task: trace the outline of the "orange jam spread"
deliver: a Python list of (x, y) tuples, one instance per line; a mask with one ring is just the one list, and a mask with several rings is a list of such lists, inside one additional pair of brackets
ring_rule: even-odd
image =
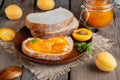
[(53, 37), (55, 38), (46, 39), (42, 39), (36, 38), (32, 40), (27, 43), (27, 47), (32, 50), (39, 52), (48, 53), (54, 53), (52, 54), (57, 53), (61, 53), (65, 51), (66, 47), (70, 46), (69, 45), (67, 41), (64, 37)]
[(88, 10), (84, 11), (83, 19), (84, 18), (87, 23), (88, 24), (92, 26), (97, 27), (99, 28), (104, 27), (110, 24), (113, 19), (113, 11), (111, 7), (109, 7), (111, 3), (110, 2), (109, 0), (108, 1), (100, 0), (90, 0), (86, 3), (87, 5), (87, 9)]

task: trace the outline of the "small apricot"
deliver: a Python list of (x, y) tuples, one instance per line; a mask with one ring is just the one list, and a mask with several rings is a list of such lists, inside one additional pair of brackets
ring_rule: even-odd
[(73, 31), (72, 35), (74, 38), (75, 39), (78, 41), (85, 41), (89, 40), (92, 36), (92, 31), (88, 30), (90, 29), (83, 28), (79, 28), (79, 29)]
[(11, 20), (16, 20), (21, 18), (23, 13), (22, 9), (18, 6), (13, 4), (14, 5), (10, 5), (6, 8), (5, 9), (5, 13), (7, 17)]
[(96, 65), (100, 70), (108, 72), (112, 71), (117, 67), (117, 63), (115, 59), (110, 53), (106, 52), (102, 52), (100, 53), (96, 56), (95, 61)]
[(54, 8), (55, 4), (54, 0), (37, 0), (37, 5), (39, 9), (44, 10), (50, 10)]
[(14, 30), (10, 28), (4, 27), (5, 28), (1, 28), (0, 31), (0, 38), (4, 41), (10, 41), (14, 39), (15, 35), (15, 31)]

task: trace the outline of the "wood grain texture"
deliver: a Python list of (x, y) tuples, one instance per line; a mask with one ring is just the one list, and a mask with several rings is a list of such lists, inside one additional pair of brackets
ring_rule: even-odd
[(4, 0), (0, 0), (0, 11), (2, 7), (2, 5), (4, 2)]
[(119, 45), (118, 47), (119, 51), (118, 49), (115, 54), (117, 59), (117, 63), (119, 63), (118, 66), (117, 71), (116, 69), (116, 74), (117, 80), (119, 80), (120, 78), (119, 74), (120, 75), (120, 9), (115, 8), (117, 9), (113, 10), (115, 11), (115, 17), (116, 31), (118, 42), (117, 40), (116, 44)]
[(79, 19), (81, 10), (82, 0), (71, 0), (71, 10), (74, 14), (77, 19)]
[(68, 80), (68, 73), (65, 73), (67, 74), (60, 76), (62, 77), (57, 77), (56, 80)]
[[(69, 9), (69, 0), (54, 0), (55, 2), (55, 7), (52, 9), (55, 9), (61, 7), (68, 9)], [(34, 12), (46, 12), (48, 10), (45, 11), (38, 8), (36, 4), (37, 4), (37, 0), (35, 0), (35, 7), (34, 5), (35, 9)]]
[(0, 0), (0, 7), (1, 5), (3, 0)]
[[(1, 70), (9, 66), (15, 65), (16, 66), (22, 66), (16, 59), (15, 57), (10, 54), (9, 54), (3, 50), (4, 49), (0, 47), (0, 62), (1, 66), (0, 64), (0, 70)], [(15, 79), (18, 80), (20, 79)]]
[[(29, 0), (31, 1), (27, 0), (5, 0), (1, 10), (0, 13), (1, 16), (0, 17), (1, 20), (0, 23), (1, 24), (0, 27), (6, 27), (4, 26), (9, 27), (10, 27), (16, 30), (16, 29), (20, 29), (21, 27), (25, 26), (25, 18), (28, 13), (29, 15), (29, 13), (34, 11), (34, 0)], [(15, 4), (19, 6), (20, 6), (23, 11), (23, 15), (21, 19), (13, 21), (9, 20), (6, 16), (4, 12), (5, 8), (9, 5), (11, 4)]]
[[(0, 16), (0, 20), (1, 18), (0, 23), (1, 24), (0, 27), (6, 27), (4, 26), (9, 27), (10, 27), (16, 30), (17, 28), (17, 30), (24, 26), (25, 26), (25, 21), (24, 23), (25, 19), (25, 16), (30, 13), (32, 12), (36, 12), (41, 11), (37, 8), (36, 4), (36, 0), (5, 0), (3, 5), (1, 9)], [(12, 21), (6, 18), (8, 17), (5, 16), (4, 9), (9, 5), (11, 4), (16, 4), (22, 8), (24, 13), (23, 16), (20, 20)], [(4, 51), (1, 57), (3, 58), (0, 58), (1, 60), (5, 59), (5, 63), (6, 63), (8, 64), (1, 65), (0, 68), (2, 69), (6, 67), (12, 65), (21, 66), (23, 65), (19, 65), (19, 62), (14, 61), (16, 60), (13, 61), (13, 58), (11, 58), (9, 57), (10, 56), (14, 57), (11, 55), (10, 55), (7, 54), (9, 53), (3, 54), (5, 53)], [(34, 80), (38, 80), (30, 71), (25, 68), (24, 69), (25, 71), (23, 76), (22, 76), (20, 80)], [(67, 74), (65, 75), (64, 75), (61, 77), (56, 79), (61, 80), (67, 80)], [(12, 61), (14, 62), (12, 63), (9, 63)], [(6, 56), (7, 58), (3, 57), (4, 56)], [(19, 80), (20, 79), (17, 79), (15, 80)], [(0, 51), (2, 51), (1, 49)], [(8, 55), (7, 57), (6, 55)], [(2, 61), (1, 62), (2, 64)]]
[(55, 0), (56, 6), (55, 4), (55, 8), (64, 7), (62, 8), (70, 9), (69, 4), (70, 6), (70, 4), (69, 0)]
[[(120, 57), (119, 59), (120, 55), (120, 49), (119, 51), (120, 44), (118, 44), (118, 39), (120, 36), (116, 31), (117, 29), (118, 31), (118, 29), (117, 25), (119, 24), (116, 20), (117, 19), (119, 18), (117, 17), (120, 16), (120, 14), (116, 14), (116, 13), (117, 13), (120, 12), (118, 9), (117, 12), (115, 12), (115, 15), (118, 15), (114, 17), (116, 18), (115, 19), (115, 23), (114, 21), (108, 26), (104, 28), (99, 29), (98, 35), (99, 34), (107, 38), (112, 40), (115, 44), (110, 48), (112, 49), (109, 49), (109, 52), (116, 58), (118, 65), (117, 69), (112, 72), (108, 73), (103, 72), (97, 69), (97, 67), (95, 65), (94, 59), (86, 62), (83, 66), (79, 66), (75, 68), (74, 67), (71, 71), (71, 80), (81, 80), (79, 79), (85, 80), (89, 80), (87, 79), (92, 80), (110, 80), (108, 79), (113, 80), (119, 80), (120, 78), (118, 75), (120, 74), (120, 66), (119, 68), (120, 64)], [(116, 24), (117, 22), (118, 24)]]
[[(29, 13), (34, 11), (34, 0), (4, 0), (4, 2), (3, 6), (0, 7), (2, 7), (0, 13), (0, 25), (1, 23), (0, 27), (10, 27), (16, 30), (20, 29), (21, 27), (25, 26), (25, 18), (28, 13), (29, 15)], [(14, 21), (12, 21), (6, 18), (4, 11), (5, 8), (9, 5), (11, 4), (15, 4), (21, 7), (23, 11), (23, 17), (21, 19)], [(5, 52), (1, 52), (4, 50), (0, 49), (1, 54), (0, 59), (0, 63), (3, 65), (0, 65), (0, 67), (1, 69), (11, 65), (21, 66), (22, 67), (22, 65), (20, 65), (20, 64), (16, 59), (15, 60), (13, 56)], [(32, 76), (29, 72), (29, 75), (27, 72), (24, 73), (25, 74), (27, 73), (27, 76), (25, 75), (27, 77), (24, 77), (24, 76), (20, 79), (22, 80), (29, 80), (28, 77), (33, 78), (33, 74)], [(2, 61), (3, 59), (4, 61), (5, 62)], [(19, 80), (19, 79), (15, 79), (18, 80)]]
[(24, 74), (21, 79), (22, 80), (39, 80), (34, 76), (35, 75), (31, 73), (28, 69), (24, 68), (25, 73)]

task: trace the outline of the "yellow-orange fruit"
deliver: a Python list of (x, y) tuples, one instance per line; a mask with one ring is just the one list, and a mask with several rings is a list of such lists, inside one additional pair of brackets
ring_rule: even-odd
[(0, 38), (4, 41), (10, 41), (14, 39), (15, 35), (15, 31), (14, 30), (10, 28), (4, 27), (5, 28), (1, 28), (0, 31)]
[(90, 29), (83, 28), (79, 28), (79, 29), (73, 31), (72, 35), (74, 39), (76, 39), (78, 41), (85, 41), (89, 40), (92, 36), (92, 31), (88, 30)]
[(117, 63), (115, 59), (110, 53), (106, 52), (102, 52), (100, 53), (96, 56), (95, 61), (96, 65), (100, 70), (108, 72), (112, 71), (117, 67)]
[(37, 0), (37, 5), (39, 9), (44, 10), (50, 10), (54, 8), (55, 4), (54, 0)]
[(16, 20), (21, 18), (23, 13), (22, 9), (18, 6), (13, 4), (14, 5), (9, 5), (9, 6), (5, 8), (5, 13), (7, 17), (11, 20)]

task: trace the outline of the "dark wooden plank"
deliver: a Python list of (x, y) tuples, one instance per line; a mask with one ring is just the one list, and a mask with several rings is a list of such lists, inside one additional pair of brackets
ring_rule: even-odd
[(115, 18), (116, 27), (116, 31), (118, 36), (118, 41), (120, 44), (120, 9), (115, 8), (117, 9), (114, 10), (116, 15), (115, 16), (116, 20)]
[(84, 80), (89, 80), (87, 79), (92, 80), (120, 80), (118, 79), (117, 78), (116, 71), (115, 71), (108, 73), (103, 72), (97, 69), (95, 65), (94, 60), (89, 60), (91, 61), (87, 61), (84, 65), (76, 67), (77, 68), (72, 69), (71, 78), (70, 80), (81, 80), (79, 79)]
[(78, 20), (80, 15), (81, 9), (82, 0), (71, 0), (71, 10), (74, 14), (76, 18), (77, 17)]
[(62, 76), (57, 78), (56, 80), (68, 80), (68, 73), (64, 74), (66, 75), (62, 75)]
[[(116, 27), (116, 31), (118, 38), (117, 36), (118, 41), (116, 42), (119, 46), (118, 45), (119, 51), (115, 53), (117, 59), (117, 63), (120, 63), (120, 9), (117, 9), (116, 7), (115, 12), (115, 21)], [(120, 76), (120, 72), (118, 72), (116, 73), (117, 79), (118, 80), (120, 79), (120, 78), (119, 74)], [(116, 70), (120, 71), (120, 64), (118, 64), (118, 69)]]
[[(0, 20), (1, 18), (0, 25), (1, 23), (0, 27), (4, 27), (5, 26), (10, 27), (15, 29), (19, 29), (24, 26), (25, 26), (25, 18), (28, 13), (29, 15), (29, 13), (34, 11), (34, 0), (29, 0), (31, 1), (27, 0), (5, 0), (4, 5), (3, 5), (1, 10), (0, 13)], [(13, 21), (10, 20), (6, 18), (4, 11), (7, 6), (11, 4), (15, 4), (21, 7), (23, 11), (23, 15), (21, 19)]]
[[(120, 35), (118, 36), (118, 32), (117, 34), (116, 32), (117, 28), (115, 27), (119, 24), (114, 23), (114, 21), (111, 23), (112, 24), (107, 27), (99, 29), (99, 32), (98, 33), (103, 36), (110, 39), (115, 43), (109, 51), (112, 55), (116, 58), (118, 65), (117, 69), (112, 72), (108, 73), (103, 72), (97, 69), (97, 67), (95, 65), (94, 59), (92, 60), (86, 61), (84, 65), (83, 66), (79, 66), (75, 68), (72, 68), (71, 73), (71, 80), (80, 80), (78, 79), (85, 80), (89, 80), (87, 79), (92, 80), (100, 80), (98, 79), (105, 80), (119, 80), (120, 78), (119, 76), (120, 72), (119, 73), (120, 67), (119, 68), (120, 62), (120, 56), (119, 52), (120, 54), (120, 48), (119, 50), (120, 44), (118, 44), (118, 39), (119, 36), (120, 37)], [(118, 16), (115, 18), (118, 19)], [(116, 14), (119, 15), (120, 18), (120, 14)], [(117, 11), (116, 13), (118, 13)]]
[[(7, 52), (3, 50), (4, 49), (0, 47), (0, 70), (1, 70), (9, 66), (15, 65), (16, 66), (22, 66), (16, 59), (16, 58), (12, 56), (12, 55), (7, 53)], [(19, 78), (15, 80), (21, 80)]]
[(0, 7), (1, 5), (1, 4), (3, 0), (0, 0)]
[(32, 74), (29, 70), (25, 68), (24, 70), (25, 72), (21, 79), (22, 80), (39, 80), (33, 75), (35, 74)]
[(70, 3), (69, 0), (55, 0), (55, 4), (56, 2), (55, 7), (55, 8), (64, 7), (62, 8), (70, 9), (69, 5), (70, 7)]
[[(5, 0), (0, 12), (0, 25), (1, 23), (0, 27), (10, 27), (16, 30), (21, 28), (21, 27), (25, 26), (25, 19), (26, 15), (32, 12), (34, 12), (34, 0)], [(24, 13), (22, 18), (18, 20), (12, 21), (6, 18), (4, 11), (5, 8), (9, 5), (11, 4), (15, 4), (21, 7), (23, 11), (23, 13)], [(3, 52), (1, 55), (3, 56), (0, 56), (4, 58), (0, 58), (1, 64), (2, 64), (4, 65), (0, 65), (0, 68), (6, 67), (12, 64), (14, 65), (23, 66), (18, 64), (20, 63), (18, 61), (13, 58), (10, 57), (13, 56), (8, 54), (8, 53)], [(27, 76), (28, 76), (34, 80), (33, 78), (35, 77), (29, 73), (31, 72), (28, 73), (25, 68), (25, 73), (23, 73), (28, 75), (26, 76), (27, 75), (23, 75), (21, 79), (22, 80), (29, 80)], [(0, 50), (1, 52), (4, 50)], [(2, 62), (4, 59), (4, 63)], [(7, 57), (4, 57), (5, 56)]]
[[(61, 7), (68, 9), (69, 9), (69, 0), (54, 0), (55, 2), (55, 7), (52, 9), (55, 9)], [(37, 2), (36, 0), (34, 1), (36, 2), (35, 5), (35, 12), (46, 12), (42, 10), (37, 7), (37, 4), (36, 6)]]
[(3, 2), (4, 2), (4, 0), (0, 0), (0, 10), (1, 10)]

